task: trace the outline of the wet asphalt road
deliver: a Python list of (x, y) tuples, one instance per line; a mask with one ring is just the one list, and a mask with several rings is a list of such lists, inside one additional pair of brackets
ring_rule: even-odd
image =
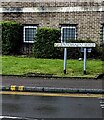
[(23, 117), (40, 118), (102, 118), (102, 109), (100, 105), (100, 99), (96, 98), (83, 98), (65, 97), (54, 97), (38, 96), (34, 96), (16, 95), (3, 95), (2, 98), (2, 112), (3, 116), (10, 116)]

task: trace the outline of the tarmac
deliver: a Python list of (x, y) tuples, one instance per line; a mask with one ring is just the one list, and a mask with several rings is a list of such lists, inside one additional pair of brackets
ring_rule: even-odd
[(83, 93), (88, 94), (86, 93), (93, 94), (104, 94), (103, 83), (104, 78), (100, 78), (100, 80), (98, 76), (98, 79), (92, 78), (61, 78), (62, 77), (58, 78), (51, 77), (33, 76), (7, 76), (3, 75), (5, 76), (1, 76), (1, 85), (0, 90), (3, 91), (14, 91), (31, 92), (38, 92), (55, 93)]

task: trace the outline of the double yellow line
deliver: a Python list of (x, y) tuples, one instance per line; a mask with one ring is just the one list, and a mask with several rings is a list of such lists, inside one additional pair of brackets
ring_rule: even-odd
[(48, 93), (34, 92), (24, 92), (10, 91), (1, 91), (0, 94), (7, 95), (22, 95), (35, 96), (44, 96), (57, 97), (76, 97), (89, 98), (104, 98), (104, 95), (100, 94), (77, 94), (73, 93), (75, 94), (63, 93)]

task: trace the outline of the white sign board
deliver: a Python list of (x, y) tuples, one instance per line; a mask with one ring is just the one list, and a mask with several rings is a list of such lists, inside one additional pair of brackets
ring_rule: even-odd
[(67, 48), (70, 47), (79, 47), (84, 48), (83, 53), (84, 51), (84, 74), (86, 74), (86, 52), (87, 48), (90, 49), (93, 47), (97, 46), (96, 45), (95, 43), (54, 43), (54, 47), (63, 47), (64, 49), (64, 74), (66, 74), (66, 67), (67, 61), (66, 63), (67, 59)]
[(54, 43), (54, 47), (65, 47), (63, 48), (71, 47), (85, 47), (83, 48), (91, 47), (95, 47), (97, 45), (94, 43)]

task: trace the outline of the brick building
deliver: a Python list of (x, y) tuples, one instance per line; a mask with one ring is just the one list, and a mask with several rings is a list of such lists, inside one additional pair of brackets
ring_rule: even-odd
[(7, 2), (4, 0), (4, 2), (2, 1), (1, 3), (0, 12), (2, 16), (2, 21), (14, 21), (22, 23), (24, 27), (23, 28), (23, 42), (24, 47), (23, 51), (27, 51), (28, 48), (28, 52), (31, 52), (33, 42), (34, 42), (33, 38), (36, 32), (37, 27), (43, 27), (60, 28), (61, 30), (61, 41), (63, 41), (67, 39), (68, 38), (78, 40), (76, 39), (87, 40), (91, 40), (95, 42), (100, 45), (102, 43), (104, 43), (104, 4), (103, 0), (34, 0), (25, 2), (25, 1), (20, 2), (15, 0), (15, 2)]

